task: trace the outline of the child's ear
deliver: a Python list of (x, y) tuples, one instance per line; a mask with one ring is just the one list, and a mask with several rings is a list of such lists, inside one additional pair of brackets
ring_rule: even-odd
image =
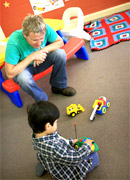
[(48, 130), (50, 127), (50, 123), (46, 123), (45, 126), (45, 130)]

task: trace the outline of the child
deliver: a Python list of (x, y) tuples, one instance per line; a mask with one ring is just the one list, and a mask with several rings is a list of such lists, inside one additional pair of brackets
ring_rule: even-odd
[(53, 177), (59, 180), (81, 180), (85, 179), (87, 173), (91, 171), (93, 169), (99, 164), (97, 152), (93, 153), (91, 151), (91, 140), (88, 140), (88, 139), (84, 142), (83, 146), (77, 149), (74, 148), (74, 144), (79, 140), (77, 139), (66, 139), (60, 136), (57, 132), (57, 119), (59, 118), (60, 114), (60, 113), (57, 107), (53, 104), (47, 101), (40, 101), (35, 103), (28, 107), (27, 111), (28, 113), (28, 120), (29, 124), (33, 131), (32, 139), (34, 148), (37, 152), (37, 155), (39, 162), (36, 167), (36, 173), (38, 176), (42, 176), (44, 174), (44, 170), (48, 172)]

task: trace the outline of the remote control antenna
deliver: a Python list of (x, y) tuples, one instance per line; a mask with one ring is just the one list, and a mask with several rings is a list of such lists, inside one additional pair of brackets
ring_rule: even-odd
[(75, 134), (77, 140), (77, 133), (76, 122), (74, 122), (75, 130)]

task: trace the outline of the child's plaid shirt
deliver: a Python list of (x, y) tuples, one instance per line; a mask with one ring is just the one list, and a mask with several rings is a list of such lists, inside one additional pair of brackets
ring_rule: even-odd
[(73, 141), (72, 139), (68, 139), (66, 140), (60, 136), (57, 132), (53, 132), (55, 133), (49, 135), (38, 138), (37, 137), (36, 139), (34, 134), (32, 137), (34, 148), (37, 152), (38, 159), (42, 164), (45, 170), (50, 173), (53, 177), (59, 180), (83, 180), (85, 177), (88, 170), (91, 166), (87, 160), (86, 161), (86, 157), (91, 153), (91, 148), (88, 144), (84, 143), (84, 145), (76, 150), (73, 146), (72, 147)]

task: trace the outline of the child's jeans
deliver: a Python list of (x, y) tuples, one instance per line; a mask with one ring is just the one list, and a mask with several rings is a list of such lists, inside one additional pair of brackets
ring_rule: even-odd
[[(98, 153), (96, 152), (92, 153), (87, 157), (87, 160), (92, 159), (92, 167), (88, 170), (87, 174), (91, 171), (96, 167), (99, 165)], [(43, 174), (45, 173), (45, 171), (41, 163), (39, 161), (36, 167), (36, 175), (40, 177), (44, 175)]]
[(92, 157), (92, 167), (88, 170), (87, 174), (91, 171), (96, 167), (99, 165), (99, 161), (98, 154), (97, 152), (93, 152), (95, 153), (91, 153), (88, 157), (87, 155), (87, 160), (91, 159)]

